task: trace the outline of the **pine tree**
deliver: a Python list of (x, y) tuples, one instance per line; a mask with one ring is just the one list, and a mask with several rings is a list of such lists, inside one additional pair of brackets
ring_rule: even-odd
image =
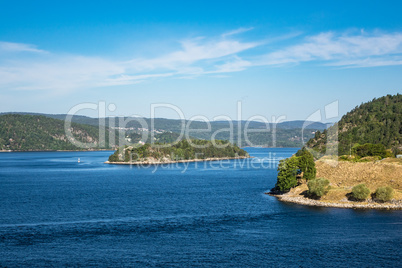
[(280, 191), (284, 192), (289, 190), (297, 185), (297, 181), (296, 177), (298, 170), (298, 161), (297, 157), (293, 157), (285, 159), (284, 159), (279, 162), (277, 182), (275, 188)]

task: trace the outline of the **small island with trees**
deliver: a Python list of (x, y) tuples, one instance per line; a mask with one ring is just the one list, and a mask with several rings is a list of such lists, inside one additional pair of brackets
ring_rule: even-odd
[[(402, 114), (402, 95), (398, 94), (393, 96), (389, 95), (361, 105), (345, 115), (338, 123), (322, 133), (318, 132), (309, 142), (292, 157), (279, 161), (277, 182), (275, 186), (269, 193), (282, 201), (314, 206), (349, 208), (363, 208), (402, 209), (402, 160), (401, 156), (402, 148), (402, 130), (401, 126)], [(334, 141), (331, 136), (335, 129), (339, 135), (338, 139)], [(326, 151), (337, 147), (339, 154), (331, 154)]]
[(250, 158), (249, 154), (244, 150), (233, 144), (227, 141), (219, 140), (210, 141), (206, 140), (191, 139), (189, 140), (181, 140), (175, 143), (159, 143), (151, 144), (147, 143), (142, 145), (138, 144), (131, 146), (125, 146), (120, 148), (113, 153), (105, 163), (112, 164), (132, 164), (136, 165), (147, 164), (162, 164), (186, 162), (207, 161), (212, 161), (228, 159), (239, 159)]

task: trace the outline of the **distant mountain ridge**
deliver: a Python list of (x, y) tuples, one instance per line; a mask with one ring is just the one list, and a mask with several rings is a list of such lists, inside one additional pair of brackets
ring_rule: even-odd
[[(145, 121), (147, 125), (145, 129), (136, 119), (127, 117), (123, 118), (115, 117), (101, 119), (84, 116), (74, 115), (71, 121), (77, 132), (77, 140), (81, 142), (93, 142), (92, 149), (113, 149), (107, 144), (99, 144), (99, 127), (104, 128), (107, 136), (105, 141), (109, 141), (109, 133), (114, 132), (116, 145), (143, 142), (171, 143), (184, 138), (188, 135), (191, 139), (212, 140), (227, 140), (240, 146), (291, 147), (301, 147), (303, 143), (301, 137), (311, 138), (317, 130), (325, 128), (325, 124), (319, 123), (313, 123), (302, 133), (301, 127), (305, 121), (292, 121), (279, 123), (274, 133), (272, 124), (268, 124), (268, 128), (264, 123), (253, 121), (248, 124), (249, 129), (260, 131), (258, 132), (252, 131), (245, 134), (244, 129), (247, 121), (232, 121), (232, 132), (227, 131), (231, 124), (225, 121), (211, 121), (211, 131), (198, 131), (207, 129), (207, 123), (199, 121), (185, 121), (184, 125), (190, 125), (190, 130), (184, 135), (180, 136), (183, 121), (173, 119), (155, 118), (154, 131), (151, 133), (151, 118), (139, 118)], [(64, 134), (64, 123), (67, 115), (63, 114), (11, 113), (2, 113), (0, 117), (0, 150), (78, 150), (82, 149), (70, 143)], [(119, 126), (119, 121), (127, 122), (126, 126)], [(119, 133), (123, 139), (118, 142)]]
[[(285, 121), (277, 123), (276, 126), (279, 129), (288, 129), (301, 128), (305, 125), (309, 125), (307, 129), (323, 130), (328, 127), (326, 123), (305, 121), (303, 120), (292, 120), (290, 121)], [(176, 130), (183, 122), (179, 119), (155, 118), (155, 128), (164, 129), (168, 131)], [(99, 126), (99, 118), (95, 118), (81, 115), (73, 115), (72, 122), (90, 125)], [(0, 113), (0, 115), (11, 114), (34, 115), (39, 115), (61, 120), (65, 120), (68, 115), (66, 114), (49, 114), (25, 112), (10, 112), (6, 113)], [(104, 118), (105, 120), (106, 126), (109, 126), (109, 122), (115, 120), (115, 126), (118, 126), (118, 120), (121, 118), (125, 120), (130, 119), (134, 119), (134, 121), (129, 121), (126, 127), (140, 127), (139, 123), (135, 121), (136, 117), (118, 117), (108, 117)], [(267, 127), (265, 123), (257, 121), (250, 121), (248, 126), (254, 129), (263, 128)], [(229, 122), (225, 121), (210, 121), (212, 126), (227, 126)], [(237, 121), (239, 120), (234, 120), (231, 122), (235, 125), (239, 124), (239, 122), (244, 125), (247, 121), (245, 120)], [(206, 122), (200, 121), (191, 121), (198, 126), (204, 126)], [(145, 120), (148, 124), (150, 126), (151, 119), (143, 117), (138, 117)], [(271, 128), (273, 128), (274, 124), (270, 123), (267, 125)], [(185, 124), (189, 122), (189, 120), (185, 120)]]

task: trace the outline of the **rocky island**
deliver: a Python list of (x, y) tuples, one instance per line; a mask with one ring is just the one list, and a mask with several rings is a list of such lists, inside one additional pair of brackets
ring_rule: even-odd
[(192, 139), (190, 140), (182, 140), (176, 143), (158, 144), (146, 144), (121, 147), (113, 153), (105, 163), (112, 164), (129, 164), (133, 165), (150, 164), (164, 164), (186, 162), (209, 161), (213, 161), (229, 159), (242, 159), (251, 157), (246, 151), (226, 141), (218, 140), (211, 141)]

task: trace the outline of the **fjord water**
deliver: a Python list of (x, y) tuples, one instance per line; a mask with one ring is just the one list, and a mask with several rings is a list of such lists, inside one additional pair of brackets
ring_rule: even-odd
[(328, 208), (316, 208), (278, 202), (276, 198), (263, 194), (275, 185), (277, 159), (287, 157), (296, 152), (295, 148), (280, 149), (246, 148), (254, 158), (242, 162), (234, 161), (182, 164), (160, 167), (136, 167), (103, 164), (111, 152), (62, 152), (0, 153), (0, 266), (177, 266), (250, 266), (254, 267), (271, 266), (305, 267), (326, 265), (330, 267), (349, 266), (370, 267), (383, 266), (396, 267), (401, 264), (402, 228), (402, 215), (401, 211), (355, 210)]

